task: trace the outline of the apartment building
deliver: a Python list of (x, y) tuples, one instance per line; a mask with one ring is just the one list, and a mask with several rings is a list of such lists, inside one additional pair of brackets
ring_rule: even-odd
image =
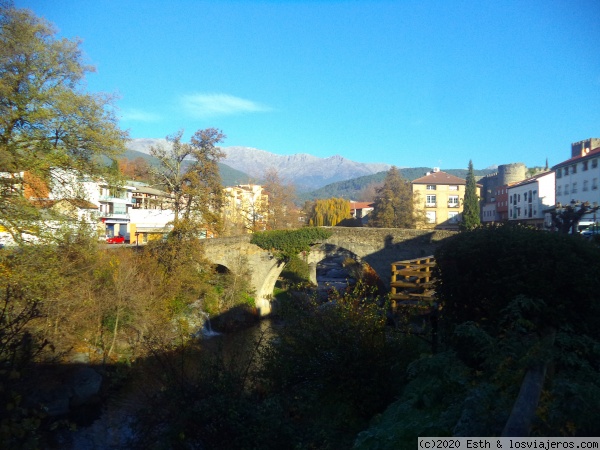
[[(556, 204), (560, 204), (564, 205), (568, 204), (573, 200), (582, 202), (586, 202), (600, 204), (600, 192), (599, 188), (600, 172), (600, 138), (591, 138), (571, 144), (571, 158), (560, 163), (551, 168), (555, 173), (555, 196)], [(580, 225), (588, 225), (594, 223), (594, 215), (591, 213), (581, 219)]]
[(546, 227), (548, 220), (546, 216), (546, 211), (554, 206), (555, 202), (555, 172), (549, 171), (534, 176), (518, 183), (515, 183), (507, 187), (508, 195), (508, 218), (509, 222), (518, 222), (542, 229)]
[[(457, 229), (460, 221), (461, 214), (463, 210), (463, 202), (466, 184), (466, 180), (452, 175), (442, 171), (435, 167), (432, 172), (428, 172), (425, 176), (414, 180), (412, 183), (412, 190), (416, 200), (416, 205), (417, 213), (424, 212), (426, 219), (426, 223), (424, 228), (447, 229)], [(481, 194), (478, 187), (477, 195)]]
[(232, 232), (237, 231), (251, 233), (257, 231), (262, 231), (266, 229), (268, 210), (268, 196), (261, 185), (246, 184), (224, 188), (224, 197), (223, 216), (226, 229)]

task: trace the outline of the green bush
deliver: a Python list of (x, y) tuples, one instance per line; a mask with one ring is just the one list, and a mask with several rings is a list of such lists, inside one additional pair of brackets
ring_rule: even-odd
[(580, 333), (600, 336), (597, 318), (600, 313), (600, 304), (597, 300), (597, 294), (600, 290), (600, 249), (580, 237), (536, 230), (519, 226), (504, 225), (480, 228), (458, 234), (445, 240), (436, 253), (438, 283), (435, 290), (442, 305), (442, 321), (448, 325), (447, 331), (452, 334), (453, 326), (468, 321), (473, 321), (493, 334), (497, 334), (502, 310), (519, 295), (532, 299), (542, 300), (546, 306), (541, 310), (531, 310), (526, 318), (534, 321), (538, 332), (568, 324), (574, 325)]
[(296, 255), (294, 255), (289, 258), (280, 276), (291, 284), (304, 284), (310, 281), (310, 272), (308, 264), (303, 260)]
[(313, 227), (306, 227), (301, 229), (291, 230), (277, 230), (254, 233), (250, 242), (266, 250), (277, 252), (283, 259), (287, 259), (293, 255), (297, 255), (303, 251), (309, 251), (311, 245), (317, 242), (322, 241), (330, 237), (332, 233), (331, 230)]

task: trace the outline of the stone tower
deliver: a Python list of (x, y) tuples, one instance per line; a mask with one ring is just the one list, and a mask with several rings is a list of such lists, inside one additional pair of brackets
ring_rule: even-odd
[(518, 182), (525, 180), (527, 168), (524, 163), (511, 163), (511, 164), (498, 165), (498, 186), (500, 186)]

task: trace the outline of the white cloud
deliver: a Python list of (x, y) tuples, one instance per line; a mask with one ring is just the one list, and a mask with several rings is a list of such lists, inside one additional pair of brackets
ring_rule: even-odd
[(162, 118), (157, 114), (151, 113), (138, 109), (126, 109), (128, 110), (123, 110), (122, 119), (127, 121), (144, 122), (157, 122)]
[(246, 113), (271, 111), (271, 108), (256, 102), (249, 100), (225, 94), (193, 94), (182, 97), (181, 103), (184, 109), (192, 116), (198, 118), (203, 118)]

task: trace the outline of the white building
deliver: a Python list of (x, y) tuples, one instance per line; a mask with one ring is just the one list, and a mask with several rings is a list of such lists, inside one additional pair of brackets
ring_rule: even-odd
[(484, 204), (481, 208), (481, 223), (492, 223), (500, 221), (500, 218), (497, 211), (497, 207), (495, 202), (493, 202)]
[(549, 171), (508, 186), (508, 217), (509, 221), (516, 221), (543, 229), (547, 220), (545, 211), (551, 208), (555, 205), (555, 172)]
[[(556, 174), (555, 180), (556, 203), (564, 205), (569, 204), (572, 200), (583, 202), (595, 203), (600, 204), (600, 192), (599, 188), (600, 170), (599, 159), (600, 161), (600, 139), (596, 138), (592, 138), (571, 144), (571, 158), (556, 165), (552, 168)], [(592, 224), (594, 220), (592, 212), (581, 220), (580, 224)]]

